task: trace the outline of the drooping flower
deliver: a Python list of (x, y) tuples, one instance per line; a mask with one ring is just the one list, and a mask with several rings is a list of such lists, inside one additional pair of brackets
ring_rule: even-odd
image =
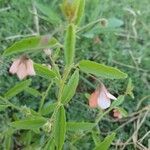
[(110, 107), (111, 103), (111, 99), (116, 100), (116, 97), (114, 96), (110, 93), (109, 92), (104, 85), (105, 84), (101, 84), (101, 87), (97, 89), (97, 90), (92, 93), (89, 99), (89, 106), (92, 108), (100, 107), (102, 109), (106, 109)]
[(10, 73), (13, 74), (17, 74), (18, 78), (21, 80), (28, 76), (28, 75), (33, 76), (35, 75), (35, 73), (33, 65), (33, 61), (25, 56), (21, 56), (21, 57), (15, 60), (12, 64), (9, 70)]
[(121, 119), (122, 117), (122, 115), (120, 111), (116, 109), (113, 109), (113, 117), (117, 119)]

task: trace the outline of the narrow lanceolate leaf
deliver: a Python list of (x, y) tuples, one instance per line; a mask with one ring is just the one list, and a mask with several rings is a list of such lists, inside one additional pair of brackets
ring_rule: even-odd
[(26, 92), (34, 96), (35, 97), (41, 96), (41, 93), (37, 90), (33, 88), (29, 87), (28, 86), (25, 90)]
[(55, 150), (55, 143), (53, 139), (49, 139), (45, 146), (44, 146), (43, 150)]
[(61, 150), (63, 146), (65, 138), (66, 128), (66, 121), (65, 110), (63, 106), (61, 106), (57, 112), (56, 116), (55, 116), (54, 131), (54, 135), (55, 145), (57, 146), (57, 150)]
[(118, 69), (114, 68), (115, 67), (111, 67), (101, 64), (97, 63), (93, 61), (85, 60), (83, 60), (79, 62), (79, 66), (80, 68), (83, 72), (92, 74), (98, 77), (102, 77), (111, 79), (115, 79), (126, 78), (127, 76), (128, 75), (124, 73)]
[(36, 74), (37, 75), (47, 79), (55, 78), (56, 76), (57, 75), (53, 72), (55, 71), (53, 71), (47, 67), (40, 64), (35, 63), (34, 66), (34, 67)]
[(70, 24), (67, 29), (66, 35), (65, 39), (64, 48), (65, 59), (66, 65), (71, 65), (72, 64), (74, 60), (75, 50), (75, 28), (74, 24)]
[(11, 126), (17, 129), (31, 129), (31, 130), (40, 128), (41, 127), (46, 123), (46, 120), (44, 118), (38, 117), (40, 118), (36, 118), (30, 119), (32, 118), (24, 120), (15, 121), (11, 123), (10, 122), (10, 126)]
[(113, 101), (112, 106), (112, 107), (116, 107), (122, 104), (124, 100), (124, 95), (120, 95), (117, 99), (118, 100)]
[(27, 80), (20, 82), (13, 87), (8, 90), (4, 95), (5, 98), (8, 99), (9, 99), (15, 96), (26, 89), (31, 83), (31, 80)]
[(67, 130), (72, 131), (84, 131), (91, 130), (95, 125), (95, 123), (83, 122), (67, 122)]
[(62, 103), (66, 103), (65, 104), (69, 102), (72, 98), (74, 95), (76, 91), (77, 85), (78, 87), (79, 77), (79, 72), (80, 71), (76, 70), (71, 77), (67, 84), (68, 85), (65, 85), (62, 96)]
[(45, 48), (49, 48), (55, 46), (57, 45), (55, 44), (58, 44), (57, 40), (55, 38), (48, 36), (34, 36), (36, 37), (31, 37), (23, 39), (15, 43), (10, 47), (8, 48), (4, 51), (3, 55), (6, 56), (18, 53), (27, 52), (28, 52), (41, 49)]
[(94, 149), (95, 150), (109, 150), (109, 148), (111, 144), (115, 137), (115, 133), (111, 133), (113, 134), (107, 136), (104, 140), (105, 141), (100, 142)]
[(77, 12), (76, 17), (76, 21), (75, 19), (76, 24), (79, 24), (81, 20), (84, 13), (85, 4), (85, 0), (80, 0)]

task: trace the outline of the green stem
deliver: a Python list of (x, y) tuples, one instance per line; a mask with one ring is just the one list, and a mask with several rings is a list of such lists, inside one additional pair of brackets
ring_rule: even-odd
[(101, 112), (99, 113), (95, 122), (95, 124), (92, 129), (86, 132), (79, 137), (73, 141), (72, 142), (73, 144), (77, 141), (79, 140), (87, 134), (91, 132), (92, 131), (94, 127), (96, 127), (103, 117), (113, 109), (113, 107), (110, 107), (108, 110), (103, 113)]
[(39, 111), (38, 112), (40, 113), (43, 106), (46, 98), (50, 90), (53, 83), (53, 80), (49, 85), (46, 91), (43, 95), (41, 101), (39, 108)]
[(0, 95), (0, 99), (8, 105), (13, 108), (15, 108), (15, 109), (20, 111), (21, 109), (21, 108), (17, 106), (10, 102), (6, 99), (1, 96)]
[(87, 29), (88, 28), (93, 26), (103, 20), (104, 19), (99, 19), (97, 20), (96, 20), (92, 22), (91, 22), (88, 24), (78, 29), (77, 32), (80, 32)]

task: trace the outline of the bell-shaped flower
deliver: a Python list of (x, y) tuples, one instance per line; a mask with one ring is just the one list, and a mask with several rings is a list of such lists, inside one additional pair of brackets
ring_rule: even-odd
[(9, 70), (10, 73), (13, 74), (17, 74), (18, 78), (21, 80), (25, 78), (29, 75), (31, 76), (35, 75), (35, 73), (33, 65), (33, 61), (25, 56), (23, 56), (19, 58), (14, 61), (11, 66)]
[(111, 103), (111, 99), (116, 100), (116, 97), (114, 96), (110, 93), (109, 92), (104, 85), (105, 84), (101, 84), (101, 87), (97, 89), (97, 90), (92, 93), (89, 99), (89, 106), (92, 108), (100, 107), (102, 109), (106, 109), (110, 107)]

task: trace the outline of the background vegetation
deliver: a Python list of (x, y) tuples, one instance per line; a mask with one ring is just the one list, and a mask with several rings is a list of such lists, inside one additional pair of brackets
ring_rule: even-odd
[[(95, 133), (98, 137), (103, 138), (111, 132), (115, 130), (117, 134), (115, 140), (112, 144), (112, 149), (122, 149), (124, 148), (128, 150), (140, 149), (142, 150), (148, 148), (148, 144), (150, 147), (150, 130), (149, 111), (150, 97), (149, 93), (150, 87), (149, 83), (150, 79), (149, 73), (150, 61), (150, 50), (149, 52), (150, 44), (149, 38), (150, 34), (150, 17), (149, 0), (117, 0), (113, 1), (107, 0), (103, 1), (97, 0), (86, 0), (86, 6), (85, 15), (80, 26), (82, 31), (78, 33), (76, 49), (77, 53), (76, 61), (84, 58), (92, 60), (112, 66), (115, 66), (128, 74), (132, 81), (134, 87), (132, 96), (126, 96), (125, 100), (122, 106), (128, 113), (126, 117), (116, 121), (109, 113), (99, 124), (99, 131), (95, 131)], [(2, 54), (4, 49), (21, 38), (41, 34), (39, 35), (48, 34), (53, 35), (63, 43), (62, 35), (64, 34), (65, 23), (63, 21), (63, 16), (61, 15), (59, 5), (62, 1), (55, 0), (51, 1), (47, 0), (36, 1), (34, 5), (32, 1), (28, 0), (0, 0), (0, 54)], [(77, 89), (77, 93), (67, 107), (67, 119), (77, 121), (93, 121), (96, 115), (98, 110), (89, 109), (86, 93), (91, 93), (97, 86), (96, 80), (89, 76), (82, 74), (80, 78), (80, 83)], [(4, 93), (19, 80), (16, 77), (9, 74), (8, 69), (13, 58), (3, 59), (0, 55), (0, 94)], [(94, 143), (90, 133), (84, 136), (82, 132), (79, 132), (72, 137), (74, 143), (74, 147), (67, 144), (66, 140), (65, 149), (85, 149), (89, 150), (93, 147)], [(12, 102), (17, 105), (25, 105), (36, 110), (39, 104), (39, 98), (33, 100), (33, 96), (27, 93), (20, 94), (12, 99)], [(19, 117), (20, 113), (9, 108), (0, 112), (0, 131), (2, 132), (6, 130), (9, 123), (15, 118)], [(125, 92), (129, 79), (124, 80), (103, 80), (107, 87), (116, 96)], [(45, 80), (37, 77), (32, 83), (36, 89), (42, 92), (46, 89), (47, 83)], [(23, 141), (23, 133), (16, 133), (13, 137), (14, 144), (15, 149), (19, 148), (22, 149)], [(33, 60), (40, 63), (45, 62), (50, 63), (46, 56), (43, 54), (39, 53), (37, 57)], [(54, 101), (56, 96), (54, 92), (54, 86), (46, 101)], [(36, 150), (43, 141), (44, 137), (40, 138), (40, 141), (36, 141), (39, 138), (35, 136), (35, 140), (34, 146)], [(0, 149), (4, 149), (4, 144), (9, 141), (0, 140)], [(63, 52), (59, 52), (61, 53), (58, 63), (60, 66), (64, 63), (62, 60)], [(104, 17), (107, 21), (99, 22)], [(39, 85), (39, 79), (43, 81)], [(77, 139), (81, 136), (80, 140)], [(85, 28), (82, 27), (88, 26)]]

